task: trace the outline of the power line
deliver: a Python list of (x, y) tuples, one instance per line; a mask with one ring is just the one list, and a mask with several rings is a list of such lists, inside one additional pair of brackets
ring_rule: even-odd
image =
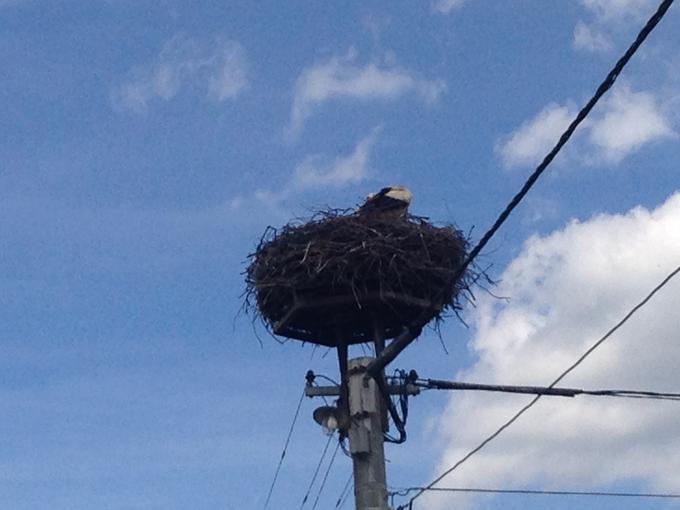
[(433, 487), (408, 487), (410, 488), (396, 489), (390, 493), (397, 495), (405, 496), (409, 493), (415, 491), (453, 492), (466, 493), (480, 493), (503, 494), (526, 495), (557, 496), (575, 496), (598, 497), (641, 498), (653, 498), (680, 499), (680, 494), (668, 493), (643, 493), (621, 492), (588, 491), (548, 490), (512, 489), (495, 489), (473, 488), (441, 487), (439, 488)]
[(349, 489), (345, 494), (342, 499), (339, 503), (339, 506), (335, 507), (339, 510), (343, 508), (344, 508), (345, 504), (348, 500), (350, 495), (353, 491), (351, 490), (354, 486), (352, 483), (349, 487)]
[(346, 500), (350, 492), (349, 489), (351, 485), (353, 478), (353, 472), (351, 472), (339, 496), (335, 506), (336, 510), (337, 509), (341, 508)]
[[(624, 398), (649, 399), (661, 400), (680, 401), (680, 394), (674, 393), (660, 393), (654, 392), (634, 391), (636, 392), (628, 391), (615, 391), (610, 394), (606, 393), (602, 393), (606, 396), (610, 396)], [(591, 394), (596, 395), (599, 393), (583, 393), (586, 394)]]
[(384, 437), (386, 441), (397, 444), (400, 444), (406, 441), (406, 431), (405, 426), (408, 413), (407, 398), (406, 396), (400, 396), (400, 400), (402, 412), (402, 416), (400, 417), (387, 389), (385, 385), (385, 380), (383, 376), (380, 376), (374, 379), (391, 418), (399, 434), (399, 438), (393, 438), (390, 434), (384, 433)]
[(314, 376), (317, 378), (321, 378), (327, 381), (336, 386), (340, 386), (340, 384), (333, 379), (323, 374), (316, 374), (315, 372)]
[(280, 458), (271, 484), (268, 493), (263, 509), (266, 510), (270, 501), (271, 497), (281, 469), (294, 428), (300, 411), (301, 405), (305, 395), (304, 388), (303, 391), (298, 402), (290, 428), (288, 432)]
[[(619, 74), (647, 37), (663, 17), (672, 4), (674, 0), (664, 0), (639, 33), (635, 40), (615, 65), (590, 99), (562, 135), (555, 146), (534, 171), (495, 222), (469, 254), (456, 276), (460, 277), (508, 217), (514, 208), (518, 205), (550, 163), (569, 139), (577, 127), (582, 122), (599, 100), (613, 85)], [(509, 420), (495, 432), (426, 487), (421, 489), (407, 503), (412, 506), (413, 501), (479, 451), (507, 428), (540, 399), (542, 395), (538, 395), (522, 408)], [(389, 352), (383, 351), (383, 359), (374, 362), (368, 367), (369, 373), (376, 374), (380, 371), (400, 353), (420, 332), (422, 325), (416, 324), (405, 331), (388, 346)], [(626, 321), (680, 270), (679, 266), (620, 322), (597, 342), (580, 358), (551, 384), (551, 388), (557, 384)]]
[(644, 391), (640, 390), (587, 390), (574, 388), (504, 385), (498, 385), (462, 382), (431, 379), (417, 379), (409, 382), (415, 386), (426, 389), (470, 391), (477, 391), (498, 392), (520, 394), (532, 394), (567, 397), (573, 397), (581, 395), (644, 399), (650, 399), (680, 401), (680, 393)]
[(329, 435), (329, 436), (318, 463), (316, 467), (311, 480), (308, 488), (304, 496), (300, 506), (300, 510), (304, 507), (308, 499), (314, 484), (324, 460), (328, 449), (332, 439), (333, 439), (333, 434)]
[(639, 33), (636, 39), (612, 69), (591, 98), (561, 136), (557, 143), (533, 172), (493, 225), (484, 235), (470, 253), (458, 274), (460, 276), (481, 251), (499, 228), (532, 187), (540, 176), (570, 138), (580, 123), (584, 120), (600, 99), (612, 86), (627, 63), (665, 14), (674, 0), (664, 0), (658, 9)]
[[(617, 78), (628, 62), (666, 13), (674, 0), (663, 0), (658, 8), (639, 33), (635, 40), (611, 70), (592, 96), (561, 136), (556, 144), (525, 182), (520, 190), (501, 213), (491, 227), (470, 252), (463, 263), (454, 275), (454, 280), (459, 279), (506, 220), (512, 212), (523, 199), (541, 175), (571, 137), (578, 126), (587, 116), (601, 98), (613, 85)], [(385, 348), (380, 356), (368, 366), (368, 373), (375, 377), (402, 351), (418, 336), (427, 322), (426, 314), (424, 313), (408, 327)]]
[(340, 446), (340, 441), (338, 441), (327, 468), (318, 491), (314, 502), (311, 510), (315, 510), (319, 501), (321, 495), (326, 484), (327, 480)]
[[(667, 276), (641, 301), (634, 307), (613, 327), (602, 337), (596, 342), (581, 356), (549, 385), (549, 388), (553, 388), (565, 377), (579, 365), (596, 349), (626, 322), (641, 308), (663, 287), (675, 276), (680, 272), (680, 265)], [(425, 491), (430, 489), (445, 477), (456, 469), (483, 448), (517, 420), (523, 414), (534, 405), (535, 405), (543, 395), (537, 395), (499, 428), (477, 446), (425, 487), (419, 489), (407, 504), (410, 507), (413, 501), (422, 495)], [(406, 508), (403, 504), (396, 509), (401, 510)]]

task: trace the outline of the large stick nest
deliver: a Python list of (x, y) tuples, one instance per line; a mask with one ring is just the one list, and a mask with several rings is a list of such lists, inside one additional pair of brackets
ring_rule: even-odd
[(457, 273), (467, 254), (467, 241), (461, 232), (452, 226), (436, 226), (422, 218), (411, 216), (396, 220), (335, 210), (317, 213), (310, 221), (287, 224), (280, 229), (268, 228), (254, 253), (250, 255), (246, 275), (246, 309), (259, 315), (272, 332), (280, 335), (333, 346), (341, 334), (349, 344), (373, 340), (376, 327), (380, 328), (382, 337), (390, 338), (401, 332), (403, 327), (424, 314), (431, 319), (438, 319), (448, 311), (457, 311), (463, 290), (468, 288), (470, 277), (467, 272), (456, 278)]

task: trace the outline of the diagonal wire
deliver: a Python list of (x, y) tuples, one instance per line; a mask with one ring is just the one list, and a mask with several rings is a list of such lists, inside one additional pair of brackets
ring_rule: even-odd
[(328, 440), (323, 450), (322, 454), (316, 467), (311, 480), (308, 488), (304, 496), (300, 506), (300, 510), (304, 507), (308, 499), (311, 492), (312, 488), (319, 473), (322, 464), (324, 460), (330, 444), (332, 439), (333, 439), (333, 435), (329, 435)]
[(268, 493), (263, 509), (266, 510), (268, 506), (281, 469), (294, 428), (296, 423), (305, 394), (304, 390), (303, 390), (296, 408), (292, 422), (286, 438), (282, 452), (270, 487)]
[(339, 440), (330, 460), (327, 468), (323, 478), (314, 502), (311, 510), (315, 510), (328, 478), (330, 472), (339, 449), (341, 443)]
[[(502, 212), (492, 226), (484, 235), (477, 245), (473, 248), (456, 275), (460, 277), (506, 220), (514, 209), (521, 201), (569, 139), (578, 126), (586, 117), (605, 93), (610, 89), (625, 66), (666, 13), (672, 4), (674, 0), (663, 0), (656, 11), (650, 18), (621, 58), (617, 62), (593, 95), (562, 135), (555, 146), (533, 172), (516, 195)], [(376, 360), (368, 368), (369, 373), (374, 374), (397, 356), (420, 331), (422, 324), (414, 324), (392, 342), (389, 354), (385, 353), (381, 361)], [(498, 430), (429, 485), (431, 487), (484, 447), (517, 419), (540, 399), (541, 395), (537, 395), (531, 402), (524, 407)], [(570, 371), (582, 361), (593, 350), (589, 350), (580, 360), (555, 381), (555, 385)], [(620, 325), (627, 320), (628, 315), (624, 320), (605, 336), (594, 348), (607, 338)], [(675, 274), (677, 270), (649, 295), (648, 299)], [(408, 506), (412, 507), (412, 502), (425, 491), (420, 491), (409, 500)]]
[[(614, 391), (610, 393), (602, 393), (603, 395), (621, 398), (646, 399), (666, 400), (673, 401), (680, 401), (680, 394), (676, 393), (639, 392), (638, 391)], [(584, 392), (584, 394), (591, 395), (598, 395), (599, 393)]]
[[(520, 190), (512, 199), (493, 224), (471, 251), (453, 276), (453, 281), (460, 278), (516, 207), (517, 207), (541, 175), (571, 137), (578, 126), (586, 117), (605, 93), (611, 88), (624, 67), (663, 17), (674, 0), (663, 0), (656, 12), (651, 16), (634, 41), (608, 74), (591, 98), (579, 112), (575, 118), (561, 136), (556, 144), (525, 182)], [(423, 313), (383, 351), (380, 357), (373, 361), (368, 367), (368, 372), (374, 377), (417, 337), (429, 319), (427, 315)]]
[(520, 394), (536, 394), (574, 398), (581, 395), (641, 399), (650, 399), (680, 401), (680, 392), (660, 392), (641, 390), (623, 390), (619, 389), (601, 390), (589, 390), (573, 388), (559, 387), (527, 386), (484, 384), (432, 379), (418, 379), (409, 383), (420, 388), (427, 389), (463, 391), (474, 391), (497, 392)]
[[(426, 491), (431, 489), (440, 481), (447, 476), (483, 448), (517, 420), (523, 414), (540, 400), (542, 396), (539, 394), (517, 412), (497, 430), (464, 456), (451, 467), (445, 471), (425, 487), (419, 488), (414, 496), (409, 499), (407, 506), (401, 505), (396, 510), (402, 510), (406, 508), (411, 508), (413, 501), (419, 497)], [(556, 378), (548, 387), (552, 388), (555, 386), (579, 365), (596, 349), (626, 322), (641, 308), (663, 287), (675, 276), (680, 272), (680, 265), (669, 274), (641, 301), (635, 306), (614, 326), (603, 336), (597, 341), (581, 356), (569, 367)]]
[(338, 509), (342, 507), (350, 491), (349, 490), (351, 483), (353, 479), (353, 472), (351, 472), (341, 492), (335, 505), (335, 508)]
[(337, 506), (338, 510), (344, 508), (345, 504), (348, 500), (349, 497), (352, 492), (352, 488), (354, 487), (353, 483), (350, 487), (350, 491), (349, 489), (345, 494), (338, 507)]
[(521, 201), (543, 172), (571, 137), (578, 126), (586, 117), (605, 93), (610, 89), (627, 63), (662, 18), (674, 0), (664, 0), (659, 7), (639, 33), (635, 40), (615, 65), (597, 89), (595, 93), (573, 120), (556, 144), (534, 171), (495, 222), (478, 243), (471, 251), (458, 274), (460, 276), (493, 236), (514, 209)]
[(398, 489), (392, 492), (393, 494), (406, 495), (410, 492), (422, 490), (441, 492), (480, 493), (503, 494), (527, 495), (568, 496), (610, 497), (627, 498), (648, 498), (671, 499), (680, 499), (680, 494), (670, 493), (643, 493), (621, 492), (591, 491), (553, 490), (510, 489), (494, 489), (472, 488), (444, 487), (409, 487), (402, 489)]

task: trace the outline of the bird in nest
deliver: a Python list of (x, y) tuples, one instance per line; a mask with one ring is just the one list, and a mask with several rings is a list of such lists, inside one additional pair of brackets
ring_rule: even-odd
[(357, 215), (365, 217), (373, 217), (388, 220), (396, 220), (404, 218), (408, 212), (408, 208), (412, 200), (412, 193), (408, 188), (398, 185), (395, 185), (383, 188), (379, 191), (368, 195), (366, 200), (357, 211)]

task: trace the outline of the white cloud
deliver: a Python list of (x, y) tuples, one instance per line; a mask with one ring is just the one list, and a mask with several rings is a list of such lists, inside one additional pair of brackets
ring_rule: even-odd
[(443, 14), (447, 14), (453, 10), (461, 7), (466, 0), (437, 0), (432, 3), (432, 7), (435, 12)]
[(651, 15), (655, 4), (655, 0), (581, 0), (581, 3), (601, 22), (614, 22), (626, 19), (639, 19), (647, 15)]
[(672, 136), (673, 132), (669, 122), (662, 111), (654, 95), (647, 92), (634, 92), (624, 86), (614, 90), (605, 103), (604, 112), (593, 125), (590, 134), (590, 140), (594, 146), (598, 148), (604, 158), (613, 162), (617, 162), (646, 143)]
[(532, 119), (524, 123), (515, 131), (497, 144), (496, 149), (506, 167), (511, 167), (529, 164), (537, 164), (540, 160), (556, 142), (574, 117), (575, 113), (571, 107), (551, 103)]
[(594, 52), (602, 52), (610, 50), (612, 46), (611, 42), (605, 34), (590, 26), (579, 20), (574, 31), (574, 39), (573, 43), (575, 48), (578, 49)]
[(338, 187), (363, 181), (369, 175), (370, 169), (369, 165), (371, 153), (380, 129), (376, 128), (369, 135), (358, 142), (352, 153), (345, 156), (339, 156), (330, 161), (320, 155), (313, 155), (306, 158), (296, 167), (292, 181), (292, 188), (299, 189), (317, 188), (327, 186)]
[[(647, 144), (674, 136), (674, 131), (670, 121), (656, 96), (650, 92), (636, 91), (625, 85), (620, 85), (607, 95), (598, 107), (591, 115), (590, 119), (583, 122), (570, 141), (567, 150), (578, 153), (580, 158), (587, 163), (604, 163), (615, 164)], [(532, 119), (526, 122), (511, 134), (502, 138), (495, 148), (506, 168), (537, 164), (556, 143), (563, 132), (576, 115), (576, 111), (571, 107), (554, 104), (548, 105)]]
[(271, 216), (279, 216), (284, 223), (290, 216), (290, 211), (286, 206), (286, 201), (292, 198), (299, 198), (301, 194), (310, 191), (318, 191), (319, 189), (340, 188), (360, 183), (370, 177), (372, 172), (370, 163), (372, 152), (382, 128), (378, 125), (368, 135), (358, 141), (350, 153), (331, 157), (321, 154), (315, 154), (307, 156), (296, 166), (288, 180), (277, 188), (262, 188), (255, 190), (251, 197), (239, 196), (233, 197), (228, 203), (229, 210), (234, 212), (238, 211), (251, 217), (261, 215), (265, 210), (271, 222)]
[(215, 46), (214, 52), (205, 63), (210, 70), (207, 74), (208, 84), (208, 95), (219, 102), (237, 96), (248, 84), (244, 50), (239, 44), (232, 41), (228, 42), (225, 41)]
[(578, 21), (574, 31), (574, 45), (575, 49), (597, 52), (610, 50), (612, 46), (611, 39), (628, 23), (638, 23), (651, 15), (655, 7), (656, 0), (581, 0), (581, 4), (586, 8), (591, 22)]
[[(504, 272), (497, 293), (511, 298), (509, 305), (488, 296), (481, 296), (472, 318), (476, 333), (470, 345), (479, 360), (457, 377), (464, 380), (489, 383), (547, 385), (610, 328), (680, 262), (680, 193), (675, 194), (654, 211), (638, 207), (624, 215), (601, 215), (584, 222), (575, 221), (548, 236), (531, 238)], [(463, 486), (503, 486), (583, 489), (607, 487), (627, 483), (657, 490), (670, 490), (680, 485), (680, 456), (667, 454), (680, 448), (677, 424), (680, 420), (679, 407), (665, 402), (588, 397), (566, 398), (546, 397), (507, 430), (440, 484)], [(680, 322), (676, 307), (680, 297), (680, 279), (675, 279), (561, 383), (564, 387), (645, 389), (677, 392), (677, 370), (680, 348), (677, 338)], [(442, 472), (475, 446), (528, 401), (528, 397), (457, 392), (439, 421), (443, 451), (436, 472)], [(422, 504), (423, 508), (442, 509), (465, 503), (441, 494)]]
[(112, 96), (116, 104), (136, 113), (144, 113), (148, 108), (150, 102), (158, 99), (167, 101), (175, 97), (182, 88), (197, 88), (208, 97), (218, 102), (234, 97), (248, 85), (245, 54), (242, 47), (234, 41), (218, 39), (206, 41), (177, 35), (165, 44), (156, 62), (146, 67), (136, 69), (129, 80), (117, 87)]
[(332, 57), (328, 61), (311, 66), (303, 71), (296, 82), (289, 129), (291, 135), (295, 136), (302, 128), (307, 118), (312, 115), (314, 109), (323, 103), (332, 99), (347, 98), (363, 100), (393, 100), (409, 93), (415, 94), (428, 103), (435, 101), (447, 88), (442, 80), (427, 80), (416, 77), (413, 73), (394, 65), (381, 65), (373, 62), (363, 65), (356, 64), (356, 52), (350, 51), (345, 57)]

